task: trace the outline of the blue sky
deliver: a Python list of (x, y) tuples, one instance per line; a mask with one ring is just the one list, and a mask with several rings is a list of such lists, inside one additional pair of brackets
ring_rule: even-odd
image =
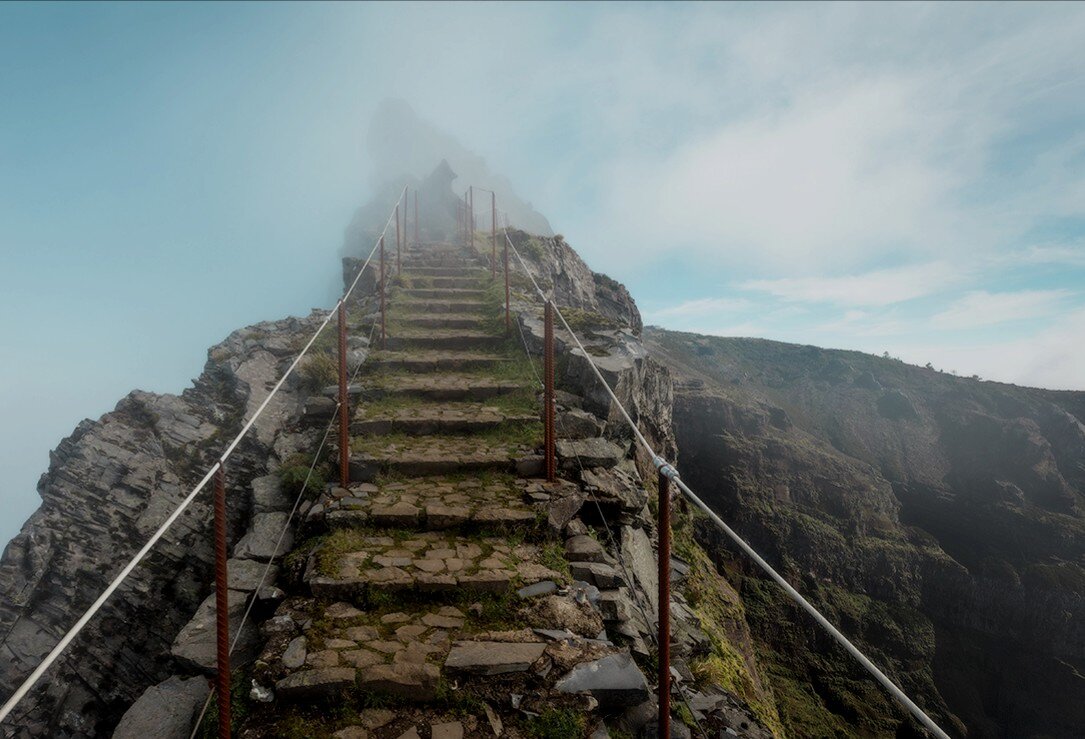
[(1085, 54), (1085, 6), (1074, 4), (985, 5), (366, 4), (122, 4), (0, 5), (0, 505), (0, 540), (9, 537), (38, 503), (34, 488), (52, 447), (84, 417), (98, 417), (132, 388), (178, 393), (201, 371), (206, 348), (240, 325), (330, 305), (343, 229), (372, 186), (364, 133), (372, 111), (383, 98), (400, 97), (505, 174), (594, 267), (627, 283), (650, 323), (715, 334), (757, 336), (882, 353), (992, 379), (1085, 390)]

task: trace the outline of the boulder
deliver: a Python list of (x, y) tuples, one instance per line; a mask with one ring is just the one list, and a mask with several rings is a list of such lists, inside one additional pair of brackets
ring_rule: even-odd
[(579, 664), (556, 683), (555, 687), (558, 691), (566, 693), (587, 693), (599, 701), (600, 705), (608, 708), (637, 705), (645, 701), (649, 694), (647, 681), (628, 653), (619, 653), (610, 655), (594, 661)]
[[(213, 593), (205, 599), (192, 618), (179, 632), (172, 645), (170, 652), (182, 664), (194, 670), (207, 673), (214, 673), (217, 662), (215, 597)], [(252, 659), (258, 647), (258, 631), (254, 624), (247, 624), (231, 658), (231, 667), (243, 665)], [(228, 594), (228, 605), (231, 641), (236, 634), (246, 607), (247, 593), (230, 590)]]
[(601, 544), (591, 536), (585, 535), (575, 535), (566, 540), (565, 547), (565, 557), (570, 562), (603, 562), (605, 558), (605, 552)]
[(583, 440), (600, 436), (603, 430), (603, 424), (597, 417), (590, 413), (575, 407), (556, 414), (556, 429), (558, 437), (562, 439)]
[(642, 591), (647, 598), (653, 613), (658, 610), (658, 570), (655, 551), (647, 534), (643, 529), (625, 526), (621, 531), (621, 539), (622, 559), (632, 571), (633, 575), (636, 580), (635, 586)]
[(234, 556), (240, 559), (251, 559), (267, 561), (274, 557), (282, 556), (290, 551), (293, 543), (292, 532), (288, 529), (279, 544), (279, 538), (288, 520), (288, 514), (284, 512), (257, 513), (253, 518), (251, 529), (242, 538), (235, 547)]
[(292, 506), (292, 502), (284, 492), (278, 475), (266, 475), (252, 480), (251, 486), (253, 509), (254, 513), (261, 513), (289, 511)]
[(114, 739), (146, 739), (151, 736), (160, 739), (188, 739), (194, 723), (201, 708), (209, 693), (207, 680), (201, 677), (184, 678), (175, 675), (156, 685), (147, 688), (123, 715), (113, 734)]
[(227, 583), (229, 589), (246, 592), (254, 592), (263, 585), (270, 585), (274, 583), (278, 574), (278, 566), (273, 566), (269, 569), (267, 578), (262, 582), (266, 564), (255, 560), (231, 558), (227, 563), (228, 578)]
[(625, 455), (625, 451), (617, 445), (603, 438), (597, 437), (588, 439), (576, 440), (563, 439), (556, 441), (555, 446), (556, 452), (564, 469), (573, 469), (597, 467), (609, 468), (615, 466)]

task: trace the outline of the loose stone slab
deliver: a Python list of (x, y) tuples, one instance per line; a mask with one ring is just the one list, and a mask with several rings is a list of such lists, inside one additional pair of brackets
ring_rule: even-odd
[(645, 678), (628, 653), (620, 653), (606, 656), (601, 659), (577, 665), (554, 686), (558, 691), (568, 693), (588, 693), (606, 707), (632, 706), (640, 703), (648, 697), (648, 686)]
[(598, 467), (608, 468), (616, 466), (625, 455), (624, 449), (603, 438), (597, 437), (589, 439), (577, 440), (560, 439), (556, 441), (555, 448), (557, 455), (562, 461), (563, 468), (571, 469)]
[(445, 662), (446, 670), (482, 675), (492, 675), (515, 672), (525, 672), (544, 653), (546, 645), (541, 643), (521, 643), (466, 641), (454, 643)]
[(234, 557), (242, 559), (252, 559), (267, 561), (274, 557), (283, 556), (291, 550), (294, 536), (288, 527), (280, 543), (279, 538), (288, 521), (288, 514), (284, 512), (257, 513), (253, 518), (252, 527), (237, 544), (234, 551)]
[(145, 739), (152, 737), (163, 739), (187, 739), (199, 711), (209, 692), (207, 680), (201, 677), (187, 678), (173, 676), (157, 685), (147, 688), (125, 713), (113, 734), (114, 739)]
[(291, 674), (276, 683), (276, 694), (283, 701), (296, 701), (333, 698), (339, 695), (342, 691), (352, 689), (355, 685), (356, 671), (351, 668), (335, 667), (331, 668), (307, 670)]

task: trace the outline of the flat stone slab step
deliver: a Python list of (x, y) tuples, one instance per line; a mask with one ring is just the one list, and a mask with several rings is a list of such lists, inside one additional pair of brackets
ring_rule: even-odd
[(351, 433), (375, 435), (397, 433), (416, 435), (457, 434), (473, 433), (495, 429), (507, 423), (525, 423), (539, 420), (539, 413), (505, 413), (498, 407), (468, 402), (440, 402), (390, 409), (368, 409), (364, 403), (357, 410), (350, 427)]
[[(431, 436), (427, 437), (409, 437), (390, 442), (378, 437), (363, 440), (362, 448), (353, 454), (350, 461), (351, 480), (365, 481), (374, 479), (381, 472), (405, 475), (428, 476), (476, 472), (486, 470), (509, 472), (515, 470), (518, 461), (534, 457), (534, 449), (476, 436)], [(542, 424), (538, 423), (538, 437), (542, 438)]]
[(478, 313), (443, 313), (435, 316), (426, 311), (417, 311), (404, 316), (398, 320), (408, 327), (417, 329), (421, 328), (438, 329), (478, 329), (485, 318), (484, 314)]
[(396, 308), (406, 314), (427, 314), (431, 313), (454, 314), (485, 314), (487, 306), (484, 302), (476, 300), (397, 300), (395, 304)]
[[(489, 537), (466, 539), (455, 534), (422, 532), (406, 540), (398, 540), (390, 536), (359, 536), (349, 533), (350, 551), (317, 551), (318, 570), (305, 573), (313, 597), (363, 602), (371, 592), (414, 592), (420, 594), (443, 594), (466, 590), (482, 593), (502, 594), (512, 587), (548, 580), (561, 580), (561, 575), (539, 563), (541, 552), (537, 544), (511, 544), (505, 538)], [(338, 544), (336, 533), (321, 546), (331, 548)]]
[(404, 285), (408, 288), (441, 288), (464, 289), (485, 289), (491, 279), (489, 275), (467, 276), (412, 276), (409, 272), (403, 275)]
[(451, 288), (411, 288), (397, 288), (397, 293), (412, 298), (455, 300), (459, 299), (476, 301), (480, 301), (485, 291), (481, 289)]
[(471, 477), (464, 479), (437, 477), (382, 484), (378, 487), (372, 484), (351, 485), (349, 489), (333, 488), (322, 500), (327, 525), (332, 529), (354, 528), (361, 526), (431, 530), (457, 529), (468, 526), (479, 527), (502, 526), (521, 527), (534, 525), (537, 520), (536, 510), (528, 503), (527, 487), (536, 483), (504, 476), (495, 476), (488, 478)]
[(426, 349), (494, 349), (504, 346), (508, 339), (503, 335), (496, 335), (483, 331), (467, 329), (422, 329), (413, 331), (405, 329), (387, 337), (386, 345), (389, 350)]
[(404, 370), (418, 373), (465, 370), (488, 370), (512, 361), (508, 356), (498, 354), (462, 351), (413, 351), (409, 352), (381, 351), (371, 354), (365, 368), (370, 371), (383, 369)]
[(412, 276), (416, 275), (438, 277), (446, 276), (457, 277), (490, 277), (490, 272), (479, 266), (413, 266), (408, 270), (404, 270), (406, 274)]
[(490, 377), (468, 374), (435, 372), (427, 375), (376, 375), (361, 390), (362, 397), (370, 399), (385, 397), (405, 396), (444, 401), (479, 401), (507, 394), (534, 389), (533, 383), (527, 379), (520, 381), (498, 380)]

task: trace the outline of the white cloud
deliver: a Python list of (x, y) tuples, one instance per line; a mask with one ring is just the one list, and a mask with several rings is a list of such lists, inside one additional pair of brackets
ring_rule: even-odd
[(783, 300), (851, 306), (886, 306), (933, 294), (958, 284), (968, 275), (966, 271), (944, 262), (931, 263), (886, 269), (847, 276), (786, 278), (744, 281), (739, 287), (746, 290), (764, 292)]
[(653, 319), (680, 318), (697, 317), (722, 313), (730, 313), (746, 311), (753, 305), (751, 301), (743, 298), (704, 298), (685, 301), (676, 305), (653, 311), (649, 314)]
[(939, 329), (969, 329), (1000, 324), (1011, 321), (1037, 318), (1050, 315), (1062, 307), (1076, 293), (1063, 289), (992, 293), (985, 291), (974, 291), (955, 301), (948, 308), (930, 318), (930, 326)]
[(1085, 389), (1085, 380), (1082, 369), (1085, 365), (1085, 342), (1080, 340), (1085, 333), (1085, 309), (1078, 309), (1054, 319), (1050, 326), (1034, 335), (1001, 342), (970, 343), (958, 341), (944, 344), (920, 341), (903, 345), (894, 345), (891, 352), (911, 363), (920, 364), (931, 362), (938, 368), (957, 371), (961, 375), (979, 374), (986, 379), (1056, 389)]

